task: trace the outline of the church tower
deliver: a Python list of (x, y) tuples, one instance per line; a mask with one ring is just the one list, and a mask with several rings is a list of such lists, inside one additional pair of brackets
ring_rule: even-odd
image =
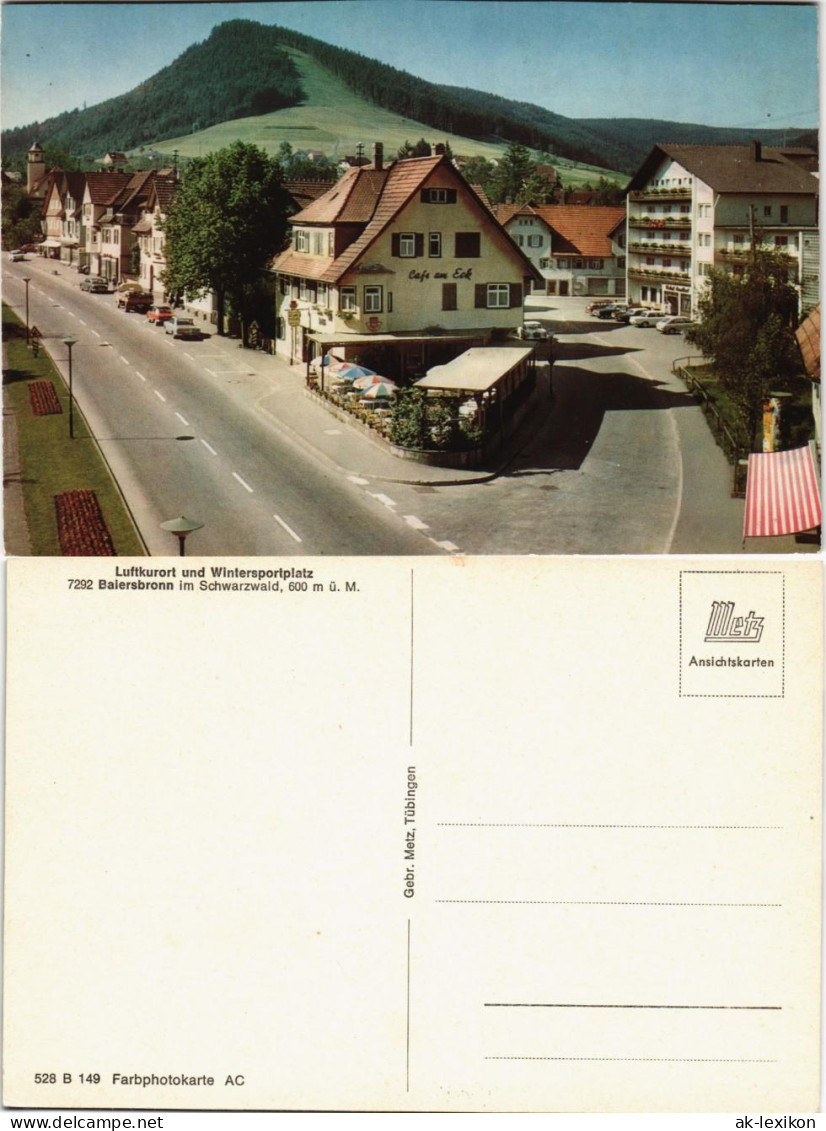
[(33, 189), (36, 183), (45, 175), (46, 169), (43, 150), (36, 140), (30, 148), (27, 154), (27, 193), (32, 196)]

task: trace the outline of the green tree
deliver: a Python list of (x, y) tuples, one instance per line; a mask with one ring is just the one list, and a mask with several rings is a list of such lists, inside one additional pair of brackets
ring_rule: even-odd
[(504, 155), (497, 164), (492, 184), (494, 203), (516, 203), (520, 193), (535, 170), (535, 165), (526, 146), (518, 142), (512, 142)]
[(42, 235), (40, 220), (40, 202), (30, 200), (24, 183), (5, 185), (2, 194), (2, 242), (4, 249), (14, 249), (30, 242), (38, 241)]
[(556, 182), (535, 167), (517, 194), (516, 202), (520, 204), (540, 205), (551, 204), (556, 201), (558, 193)]
[(782, 254), (757, 246), (750, 252), (743, 270), (737, 274), (714, 269), (698, 305), (700, 321), (685, 332), (686, 339), (712, 361), (716, 377), (733, 403), (751, 444), (755, 440), (765, 398), (773, 390), (788, 387), (799, 368), (793, 331), (796, 322), (798, 299), (796, 290), (789, 282), (790, 260)]
[(255, 146), (238, 141), (227, 148), (190, 162), (165, 224), (167, 264), (163, 283), (170, 294), (200, 297), (211, 291), (216, 295), (219, 334), (224, 332), (224, 319), (227, 302), (240, 321), (245, 342), (249, 305), (257, 289), (260, 276), (274, 254), (282, 247), (286, 231), (287, 197), (281, 182), (281, 170), (277, 161)]
[(475, 156), (468, 159), (462, 167), (461, 172), (467, 183), (480, 185), (489, 197), (492, 197), (494, 176), (496, 172), (496, 166), (492, 161), (480, 156)]

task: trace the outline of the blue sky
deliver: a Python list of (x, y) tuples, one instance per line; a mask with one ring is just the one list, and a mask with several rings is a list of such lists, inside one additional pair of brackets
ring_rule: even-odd
[(430, 80), (480, 89), (537, 104), (570, 117), (648, 117), (746, 127), (818, 124), (817, 11), (813, 5), (589, 2), (558, 0), (320, 0), (311, 3), (222, 3), (4, 4), (2, 11), (2, 64), (3, 126), (21, 125), (125, 92), (177, 57), (188, 46), (207, 37), (213, 26), (235, 17), (289, 27), (377, 58)]

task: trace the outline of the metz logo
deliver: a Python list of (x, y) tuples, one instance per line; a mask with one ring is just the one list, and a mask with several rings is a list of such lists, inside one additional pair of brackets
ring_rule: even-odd
[(756, 643), (760, 641), (763, 634), (764, 618), (756, 616), (753, 610), (746, 617), (734, 615), (734, 601), (713, 601), (709, 620), (704, 638), (705, 642), (724, 643)]

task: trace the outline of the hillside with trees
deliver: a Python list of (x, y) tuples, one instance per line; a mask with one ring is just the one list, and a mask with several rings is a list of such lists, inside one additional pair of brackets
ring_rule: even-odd
[(56, 142), (88, 163), (99, 158), (108, 150), (128, 150), (159, 139), (204, 128), (224, 120), (268, 113), (298, 103), (303, 95), (298, 72), (288, 53), (282, 50), (277, 34), (250, 21), (233, 21), (217, 27), (205, 42), (193, 45), (168, 66), (126, 94), (108, 100), (84, 110), (74, 109), (49, 120), (2, 132), (4, 155), (19, 158), (35, 139), (42, 143)]

